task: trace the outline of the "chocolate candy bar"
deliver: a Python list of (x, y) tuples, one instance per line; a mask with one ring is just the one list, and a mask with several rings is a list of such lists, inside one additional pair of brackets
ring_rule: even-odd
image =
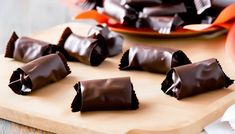
[(113, 18), (125, 26), (134, 27), (136, 22), (138, 18), (138, 12), (134, 9), (127, 5), (122, 6), (121, 4), (120, 6), (120, 1), (118, 0), (105, 0), (104, 3), (104, 7), (103, 12), (109, 16)]
[(100, 38), (87, 37), (83, 37), (72, 33), (71, 29), (67, 27), (63, 33), (60, 40), (58, 45), (62, 47), (63, 49), (62, 53), (63, 52), (67, 60), (72, 61), (78, 61), (85, 64), (93, 66), (97, 66), (103, 62), (107, 56), (107, 49), (106, 49), (104, 40)]
[(184, 53), (184, 52), (180, 50), (176, 50), (168, 48), (152, 47), (133, 47), (131, 48), (125, 52), (121, 60), (119, 67), (120, 70), (143, 70), (156, 73), (161, 73), (165, 74), (168, 71), (173, 67), (179, 66), (181, 65), (190, 64), (191, 62), (188, 58)]
[(12, 75), (10, 79), (9, 87), (17, 94), (24, 95), (26, 95), (30, 93), (36, 89), (40, 88), (51, 83), (56, 82), (62, 79), (71, 73), (69, 68), (63, 55), (59, 53), (60, 54), (52, 54), (44, 56), (34, 60), (15, 70)]
[(109, 30), (106, 26), (98, 25), (97, 25), (93, 27), (89, 30), (88, 35), (89, 36), (94, 36), (94, 38), (98, 38), (99, 40), (99, 38), (104, 39), (105, 43), (105, 46), (107, 50), (107, 56), (110, 57), (117, 55), (121, 53), (122, 53), (122, 49), (123, 43), (124, 40), (122, 36)]
[(27, 37), (23, 37), (19, 38), (15, 32), (14, 32), (11, 37), (7, 45), (6, 51), (5, 53), (5, 57), (12, 58), (13, 58), (16, 60), (21, 61), (26, 63), (38, 58), (42, 56), (57, 52), (58, 50), (59, 52), (59, 47), (55, 45), (50, 44), (50, 43), (34, 39)]
[(71, 106), (73, 112), (81, 111), (82, 112), (87, 111), (108, 110), (133, 110), (138, 109), (138, 107), (139, 103), (134, 90), (133, 91), (133, 86), (131, 82), (129, 77), (121, 77), (119, 78), (101, 79), (97, 80), (79, 81), (74, 87), (77, 92), (77, 94), (74, 99)]
[(212, 58), (207, 60), (196, 63), (172, 68), (167, 74), (166, 79), (163, 81), (161, 89), (163, 92), (171, 96), (175, 97), (179, 100), (188, 97), (206, 92), (226, 87), (226, 88), (233, 83), (233, 80), (226, 76), (221, 67), (216, 59)]
[(157, 6), (151, 7), (147, 7), (143, 8), (143, 13), (147, 15), (148, 16), (165, 16), (170, 15), (174, 16), (175, 14), (182, 13), (186, 13), (187, 11), (184, 3), (181, 3), (177, 4), (168, 5), (170, 4), (164, 4)]

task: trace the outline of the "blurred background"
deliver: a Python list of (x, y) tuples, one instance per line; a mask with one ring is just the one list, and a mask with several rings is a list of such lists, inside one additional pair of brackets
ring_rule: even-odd
[(12, 32), (15, 31), (20, 36), (27, 35), (31, 33), (40, 31), (48, 28), (58, 24), (64, 23), (71, 20), (72, 15), (73, 16), (74, 12), (70, 10), (59, 0), (0, 0), (0, 54), (4, 54), (6, 44)]

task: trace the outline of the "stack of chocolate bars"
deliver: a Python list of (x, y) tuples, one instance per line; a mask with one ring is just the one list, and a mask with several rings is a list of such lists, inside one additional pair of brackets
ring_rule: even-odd
[[(179, 29), (186, 25), (191, 24), (199, 24), (204, 23), (208, 24), (212, 23), (222, 10), (229, 4), (231, 4), (231, 1), (227, 2), (222, 2), (218, 0), (104, 0), (102, 5), (100, 1), (95, 1), (89, 0), (94, 9), (96, 9), (100, 12), (107, 15), (111, 18), (115, 20), (123, 26), (129, 27), (140, 28), (150, 28), (153, 30), (163, 34), (168, 34), (172, 31)], [(93, 4), (98, 3), (100, 4)]]

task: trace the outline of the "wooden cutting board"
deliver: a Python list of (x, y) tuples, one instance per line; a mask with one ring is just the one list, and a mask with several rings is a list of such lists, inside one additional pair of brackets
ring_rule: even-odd
[[(195, 96), (179, 101), (172, 97), (166, 95), (160, 90), (161, 84), (165, 77), (165, 75), (156, 74), (142, 71), (119, 71), (118, 66), (121, 55), (111, 58), (106, 59), (99, 67), (93, 67), (78, 63), (70, 62), (69, 65), (73, 73), (59, 82), (47, 86), (38, 90), (27, 96), (22, 96), (14, 94), (8, 86), (9, 79), (13, 71), (24, 64), (10, 59), (4, 58), (2, 54), (0, 57), (0, 118), (6, 119), (15, 122), (37, 128), (57, 133), (115, 133), (120, 134), (124, 133), (135, 134), (143, 133), (168, 134), (172, 133), (177, 134), (197, 134), (208, 124), (220, 117), (227, 108), (235, 102), (235, 86), (233, 85), (227, 89), (223, 89)], [(86, 80), (102, 78), (119, 77), (122, 76), (130, 76), (140, 103), (140, 109), (133, 111), (101, 111), (82, 113), (72, 113), (70, 107), (72, 101), (76, 93), (72, 86), (77, 82), (81, 80)], [(199, 61), (214, 57), (219, 60), (226, 74), (232, 78), (235, 78), (235, 70), (230, 58), (227, 57), (224, 51), (225, 36), (209, 39), (201, 38), (179, 39), (164, 40), (127, 36), (124, 45), (124, 50), (127, 50), (132, 44), (151, 45), (175, 48), (183, 50), (193, 62)], [(30, 36), (54, 43), (57, 43), (62, 32), (66, 26), (70, 26), (75, 33), (85, 34), (89, 26), (77, 23), (67, 23)]]

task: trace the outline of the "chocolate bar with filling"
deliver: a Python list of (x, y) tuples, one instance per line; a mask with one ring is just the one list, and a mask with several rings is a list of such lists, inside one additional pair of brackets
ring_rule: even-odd
[(97, 66), (103, 62), (107, 56), (107, 50), (105, 46), (105, 42), (103, 38), (84, 37), (74, 34), (68, 26), (64, 31), (62, 35), (58, 44), (58, 46), (62, 47), (63, 48), (62, 52), (63, 52), (67, 60), (72, 61), (78, 61), (85, 64), (93, 66)]
[(139, 103), (132, 85), (131, 81), (129, 77), (121, 77), (117, 78), (101, 79), (95, 80), (81, 81), (77, 83), (74, 87), (77, 93), (71, 105), (72, 111), (75, 112), (81, 111), (82, 112), (88, 111), (109, 110), (133, 110), (138, 109)]
[(62, 79), (72, 72), (70, 71), (68, 66), (64, 57), (61, 53), (57, 53), (59, 54), (52, 54), (40, 57), (40, 58), (34, 60), (15, 70), (11, 76), (10, 81), (8, 86), (17, 94), (24, 95), (26, 95), (32, 92), (37, 89), (47, 85), (58, 81)]
[(8, 43), (6, 48), (5, 57), (12, 58), (13, 58), (16, 60), (21, 61), (26, 63), (36, 59), (42, 56), (50, 54), (55, 53), (58, 51), (59, 51), (59, 47), (50, 43), (42, 41), (28, 37), (21, 37), (20, 39), (14, 31)]
[(169, 49), (171, 48), (151, 47), (131, 47), (130, 49), (125, 52), (121, 60), (119, 67), (120, 70), (142, 70), (156, 73), (160, 73), (164, 74), (168, 71), (173, 67), (179, 66), (187, 64), (190, 64), (191, 62), (188, 58), (183, 51), (179, 50)]
[(161, 90), (168, 95), (172, 96), (178, 99), (179, 100), (188, 97), (214, 90), (219, 89), (226, 87), (226, 88), (233, 83), (233, 79), (232, 81), (228, 76), (226, 76), (221, 67), (216, 59), (212, 58), (207, 60), (192, 64), (185, 65), (177, 67), (172, 68), (167, 74), (166, 78), (162, 83), (162, 85)]
[(93, 36), (94, 38), (103, 39), (104, 39), (105, 43), (105, 46), (107, 50), (107, 56), (110, 57), (117, 55), (121, 53), (122, 53), (122, 48), (124, 40), (124, 38), (120, 35), (109, 30), (106, 26), (101, 25), (98, 25), (94, 26), (89, 30), (87, 35), (90, 37)]

